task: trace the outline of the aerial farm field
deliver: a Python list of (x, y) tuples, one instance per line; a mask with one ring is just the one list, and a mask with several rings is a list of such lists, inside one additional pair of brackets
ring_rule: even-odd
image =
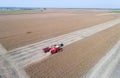
[(120, 24), (119, 24), (115, 26), (117, 27), (113, 27), (102, 32), (96, 34), (92, 36), (77, 42), (64, 48), (64, 52), (63, 53), (59, 53), (54, 55), (42, 62), (38, 62), (30, 65), (25, 68), (27, 73), (28, 73), (31, 78), (79, 78), (85, 75), (100, 59), (114, 46), (119, 39), (120, 41)]
[(97, 11), (99, 12), (92, 10), (94, 11), (77, 11), (71, 10), (73, 11), (67, 10), (69, 11), (63, 10), (48, 10), (48, 12), (45, 11), (44, 13), (34, 14), (27, 14), (9, 15), (0, 15), (0, 42), (5, 46), (7, 50), (11, 50), (11, 49), (23, 46), (29, 44), (44, 40), (45, 39), (51, 38), (54, 37), (67, 33), (77, 30), (89, 27), (93, 25), (95, 25), (108, 21), (112, 19), (115, 19), (117, 15), (113, 14), (109, 15), (102, 15), (100, 14), (105, 14), (109, 12), (110, 11)]
[[(105, 54), (109, 52), (112, 47), (120, 40), (120, 22), (119, 13), (117, 13), (107, 10), (88, 10), (58, 9), (49, 9), (41, 12), (16, 14), (8, 14), (10, 13), (4, 14), (0, 13), (0, 42), (7, 50), (7, 52), (5, 56), (11, 60), (15, 63), (15, 66), (17, 66), (25, 72), (28, 77), (33, 78), (81, 78), (99, 61)], [(63, 41), (67, 43), (60, 42), (66, 45), (63, 48), (63, 52), (54, 54), (43, 60), (39, 59), (41, 58), (46, 55), (46, 54), (42, 52), (41, 48), (44, 48), (40, 45), (47, 46), (47, 42), (49, 46), (51, 44), (55, 39), (56, 43), (58, 38), (58, 41)], [(79, 31), (65, 36), (60, 36), (62, 35), (70, 33), (75, 31)], [(69, 39), (73, 39), (71, 44), (69, 44)], [(87, 29), (82, 31), (81, 32), (82, 29)], [(77, 41), (73, 41), (76, 40), (77, 38)], [(30, 45), (33, 44), (35, 45)]]

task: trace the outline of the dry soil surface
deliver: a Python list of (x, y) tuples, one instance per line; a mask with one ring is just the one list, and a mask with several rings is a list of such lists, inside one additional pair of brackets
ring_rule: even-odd
[(78, 12), (78, 11), (54, 10), (55, 11), (48, 10), (48, 12), (35, 14), (28, 14), (10, 15), (0, 15), (0, 43), (2, 43), (4, 47), (8, 50), (9, 50), (26, 45), (37, 42), (42, 41), (42, 40), (54, 37), (67, 33), (84, 28), (90, 27), (90, 26), (102, 23), (112, 19), (116, 18), (116, 15), (100, 15), (99, 17), (99, 14), (103, 14), (109, 12), (107, 11), (82, 11)]
[(62, 53), (58, 53), (53, 55), (49, 58), (41, 62), (38, 62), (30, 65), (25, 68), (26, 71), (31, 78), (79, 78), (83, 76), (89, 69), (95, 65), (98, 60), (106, 54), (120, 38), (120, 24), (118, 25), (117, 25), (104, 31), (97, 33), (96, 34), (92, 36), (77, 42), (64, 48), (64, 52)]

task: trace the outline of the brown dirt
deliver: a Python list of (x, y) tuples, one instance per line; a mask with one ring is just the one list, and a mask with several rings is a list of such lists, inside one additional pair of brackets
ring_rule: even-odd
[(113, 19), (117, 16), (115, 15), (111, 15), (97, 16), (97, 14), (107, 13), (107, 11), (73, 11), (75, 12), (71, 11), (55, 10), (50, 11), (49, 9), (48, 12), (47, 12), (40, 14), (29, 14), (11, 15), (0, 15), (0, 43), (1, 43), (5, 46), (7, 50), (10, 50), (14, 48), (23, 46), (29, 44), (33, 43), (46, 39), (54, 37), (73, 31), (84, 28), (89, 27), (93, 25), (94, 25), (105, 22), (106, 21)]
[(75, 43), (64, 48), (64, 52), (62, 53), (58, 53), (54, 55), (53, 55), (49, 58), (41, 62), (38, 62), (30, 65), (25, 68), (26, 71), (31, 78), (79, 78), (83, 76), (89, 69), (95, 65), (98, 60), (105, 55), (105, 53), (109, 51), (115, 44), (120, 38), (120, 24), (116, 26), (108, 29), (104, 31), (97, 33), (94, 35), (82, 40)]

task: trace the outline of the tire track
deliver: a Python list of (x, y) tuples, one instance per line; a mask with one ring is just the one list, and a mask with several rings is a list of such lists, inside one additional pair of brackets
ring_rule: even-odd
[(120, 77), (119, 72), (120, 72), (119, 68), (120, 60), (120, 41), (118, 41), (118, 43), (108, 52), (110, 53), (107, 53), (94, 67), (82, 78), (119, 78)]
[(2, 47), (1, 43), (0, 45), (0, 78), (29, 78), (24, 70), (16, 66), (12, 60), (11, 60), (7, 57), (6, 56), (7, 51), (3, 48), (5, 47)]

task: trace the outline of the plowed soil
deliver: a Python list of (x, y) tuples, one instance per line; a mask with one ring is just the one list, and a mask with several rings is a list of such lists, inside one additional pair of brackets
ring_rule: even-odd
[(104, 31), (97, 33), (96, 34), (91, 36), (87, 38), (77, 42), (64, 48), (64, 52), (62, 53), (58, 53), (53, 55), (49, 58), (41, 62), (38, 62), (30, 65), (25, 68), (26, 71), (31, 78), (79, 78), (83, 76), (87, 71), (97, 63), (99, 59), (105, 55), (115, 44), (119, 39), (120, 41), (120, 24), (118, 25), (117, 25)]
[(47, 11), (42, 13), (34, 14), (27, 14), (9, 15), (0, 15), (0, 43), (2, 43), (4, 47), (8, 50), (9, 50), (26, 45), (40, 41), (50, 38), (54, 37), (67, 33), (84, 28), (90, 27), (90, 26), (102, 23), (115, 18), (117, 16), (115, 15), (100, 15), (98, 14), (103, 14), (109, 12), (107, 11), (78, 11), (54, 10), (48, 10), (48, 13)]

